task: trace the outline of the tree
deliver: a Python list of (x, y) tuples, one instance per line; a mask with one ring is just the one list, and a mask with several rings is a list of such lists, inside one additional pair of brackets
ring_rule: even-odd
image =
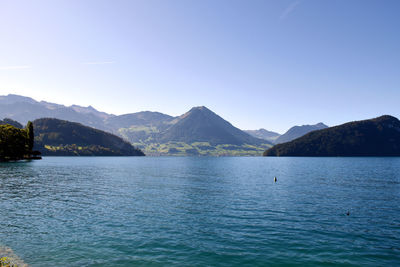
[(27, 136), (26, 131), (17, 128), (10, 125), (0, 125), (0, 161), (9, 160), (14, 160), (23, 159), (27, 152)]
[(26, 127), (27, 137), (28, 145), (28, 149), (29, 153), (31, 153), (33, 149), (34, 141), (34, 136), (33, 123), (30, 121), (29, 120)]

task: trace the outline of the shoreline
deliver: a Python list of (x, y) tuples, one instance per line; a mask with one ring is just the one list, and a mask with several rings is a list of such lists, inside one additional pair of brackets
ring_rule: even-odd
[(0, 245), (0, 266), (3, 267), (28, 267), (29, 265), (27, 264), (17, 255), (15, 253), (11, 248), (6, 246)]

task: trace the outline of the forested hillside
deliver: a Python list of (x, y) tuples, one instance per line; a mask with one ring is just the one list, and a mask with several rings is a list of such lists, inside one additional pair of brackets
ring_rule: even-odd
[(35, 132), (35, 147), (45, 155), (72, 155), (105, 156), (144, 156), (143, 152), (121, 138), (109, 133), (77, 123), (61, 120), (49, 118), (35, 120), (33, 123)]
[(351, 122), (338, 126), (311, 132), (301, 137), (290, 142), (276, 145), (264, 152), (264, 156), (400, 156), (400, 122), (397, 118), (385, 115), (374, 119)]

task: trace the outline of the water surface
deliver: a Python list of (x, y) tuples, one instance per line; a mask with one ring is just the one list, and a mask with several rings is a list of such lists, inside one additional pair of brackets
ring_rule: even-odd
[[(196, 157), (139, 157), (47, 157), (39, 161), (0, 164), (0, 245), (9, 247), (30, 266), (257, 266), (294, 264), (321, 265), (353, 265), (388, 266), (400, 265), (400, 158), (292, 158), (232, 157), (218, 158)], [(274, 175), (278, 180), (276, 184), (273, 180)]]

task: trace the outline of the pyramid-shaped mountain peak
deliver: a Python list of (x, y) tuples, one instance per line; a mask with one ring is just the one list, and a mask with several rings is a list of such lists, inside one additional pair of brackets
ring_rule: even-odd
[(164, 133), (162, 137), (163, 141), (173, 141), (189, 143), (198, 142), (208, 142), (214, 145), (217, 144), (233, 144), (237, 145), (248, 144), (259, 144), (264, 141), (254, 137), (253, 137), (237, 128), (230, 123), (207, 108), (203, 106), (199, 107), (195, 107), (183, 115), (177, 118), (175, 123), (168, 129)]
[(196, 111), (194, 110), (205, 111), (212, 111), (210, 110), (205, 106), (195, 106), (197, 107), (193, 107), (190, 111)]
[(216, 115), (216, 114), (205, 106), (196, 106), (198, 107), (194, 107), (190, 109), (187, 113), (193, 113), (198, 112), (207, 113), (211, 113)]

